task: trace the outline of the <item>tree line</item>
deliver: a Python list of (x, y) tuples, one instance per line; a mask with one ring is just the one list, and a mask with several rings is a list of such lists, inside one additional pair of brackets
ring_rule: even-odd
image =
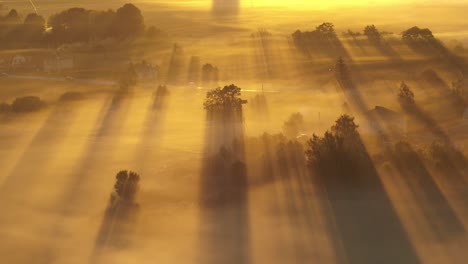
[(149, 37), (153, 37), (157, 35), (158, 31), (154, 26), (146, 27), (144, 18), (139, 8), (132, 4), (126, 4), (116, 10), (111, 10), (101, 11), (82, 8), (71, 8), (52, 15), (46, 20), (43, 16), (33, 13), (29, 14), (23, 19), (21, 15), (14, 9), (10, 10), (7, 14), (0, 16), (0, 46), (4, 48), (24, 48), (39, 47), (58, 46), (63, 44), (83, 42), (84, 43), (106, 39), (114, 39), (120, 41), (129, 39), (133, 39), (144, 36)]

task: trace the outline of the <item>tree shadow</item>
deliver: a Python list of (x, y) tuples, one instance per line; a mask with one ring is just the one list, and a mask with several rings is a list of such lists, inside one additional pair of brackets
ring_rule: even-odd
[[(84, 149), (79, 160), (74, 167), (74, 171), (70, 172), (70, 178), (61, 197), (59, 197), (57, 205), (55, 206), (57, 213), (56, 222), (51, 226), (50, 237), (58, 238), (63, 231), (63, 227), (60, 223), (63, 217), (67, 217), (73, 214), (76, 208), (75, 204), (80, 198), (80, 194), (85, 191), (91, 193), (90, 189), (83, 190), (86, 181), (87, 183), (93, 174), (92, 169), (96, 167), (101, 156), (105, 154), (106, 150), (106, 144), (105, 139), (115, 131), (119, 131), (122, 125), (120, 115), (126, 111), (126, 106), (130, 97), (125, 91), (119, 90), (113, 96), (110, 100), (110, 105), (104, 106), (101, 114), (102, 118), (98, 118), (94, 127), (97, 127), (95, 134), (90, 139)], [(51, 244), (43, 250), (48, 259), (43, 263), (50, 263), (54, 261), (56, 257)]]
[(202, 263), (226, 263), (241, 264), (250, 262), (249, 239), (248, 188), (247, 171), (244, 159), (244, 144), (242, 112), (227, 110), (220, 113), (213, 111), (208, 111), (206, 120), (207, 124), (205, 135), (205, 147), (201, 173), (200, 192), (200, 229), (201, 253), (200, 258)]
[(336, 227), (342, 242), (343, 252), (348, 263), (420, 263), (416, 254), (382, 183), (374, 165), (360, 138), (358, 144), (362, 148), (351, 156), (346, 154), (327, 164), (322, 164), (315, 168), (315, 175), (319, 184), (323, 187), (324, 191), (328, 197), (329, 207), (335, 217)]
[[(54, 158), (56, 151), (67, 132), (68, 125), (76, 117), (78, 105), (72, 104), (65, 105), (59, 104), (55, 106), (33, 138), (3, 183), (0, 189), (0, 196), (2, 201), (13, 199), (14, 195), (23, 200), (27, 200), (28, 194), (40, 183), (39, 174), (33, 172), (45, 170), (50, 163)], [(5, 195), (11, 196), (8, 198), (2, 197)], [(23, 190), (20, 192), (17, 190)]]
[(428, 222), (437, 239), (441, 241), (466, 233), (462, 223), (435, 181), (416, 151), (407, 142), (398, 142), (391, 153), (392, 160), (399, 173), (399, 177), (405, 182), (412, 194), (418, 206), (422, 211), (426, 221)]

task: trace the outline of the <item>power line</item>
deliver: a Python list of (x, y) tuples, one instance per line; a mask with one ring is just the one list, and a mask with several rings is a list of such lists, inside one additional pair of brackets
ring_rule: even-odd
[(37, 15), (38, 13), (38, 12), (36, 7), (32, 0), (29, 0), (30, 3), (34, 10)]

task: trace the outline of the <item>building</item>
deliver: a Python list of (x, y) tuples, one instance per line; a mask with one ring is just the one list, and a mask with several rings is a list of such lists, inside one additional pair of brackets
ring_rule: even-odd
[(136, 63), (134, 66), (135, 72), (137, 73), (138, 79), (143, 80), (153, 80), (158, 78), (159, 76), (159, 71), (157, 67), (156, 67), (144, 60), (139, 63)]
[(390, 134), (397, 135), (405, 135), (407, 132), (407, 124), (405, 116), (399, 113), (389, 109), (382, 106), (375, 106), (375, 108), (366, 112), (365, 115), (369, 123), (369, 132), (378, 133)]
[(212, 0), (212, 10), (214, 14), (237, 14), (240, 8), (240, 0)]
[(27, 65), (28, 61), (28, 58), (25, 56), (21, 54), (17, 54), (12, 58), (11, 63), (11, 67), (14, 69), (21, 68)]
[(64, 55), (54, 54), (44, 59), (43, 64), (43, 70), (48, 73), (60, 72), (73, 69), (74, 67), (74, 61), (72, 57)]

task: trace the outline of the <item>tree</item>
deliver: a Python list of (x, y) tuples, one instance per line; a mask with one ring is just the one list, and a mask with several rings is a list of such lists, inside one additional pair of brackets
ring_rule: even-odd
[(41, 16), (34, 13), (31, 13), (27, 15), (25, 19), (24, 24), (36, 30), (43, 31), (45, 30), (45, 19)]
[[(357, 130), (358, 126), (355, 124), (353, 116), (343, 115), (336, 120), (335, 124), (331, 127), (331, 131), (326, 131), (323, 137), (320, 137), (314, 134), (312, 138), (308, 142), (308, 147), (305, 154), (308, 161), (309, 165), (328, 169), (326, 170), (342, 169), (346, 170), (355, 165), (354, 163), (358, 161), (365, 150), (361, 141)], [(334, 168), (336, 164), (340, 164), (344, 167)]]
[(452, 95), (463, 98), (464, 100), (468, 100), (468, 95), (467, 86), (464, 80), (465, 79), (458, 79), (457, 81), (453, 82), (452, 81), (452, 86), (451, 91)]
[(130, 63), (122, 74), (120, 78), (119, 83), (120, 87), (125, 89), (135, 85), (137, 84), (138, 76), (134, 66), (133, 63)]
[(139, 184), (140, 176), (136, 173), (132, 171), (123, 170), (118, 172), (116, 176), (116, 182), (114, 186), (115, 193), (112, 199), (112, 202), (122, 201), (128, 204), (133, 204), (137, 193), (139, 189)]
[(304, 127), (304, 119), (302, 114), (298, 112), (293, 114), (292, 114), (287, 121), (286, 120), (283, 126), (283, 131), (285, 135), (291, 138), (295, 138), (303, 131)]
[(402, 82), (398, 93), (398, 99), (400, 104), (403, 108), (407, 109), (414, 106), (415, 105), (414, 94), (408, 85), (404, 82)]
[(331, 38), (336, 37), (336, 35), (333, 24), (328, 22), (326, 22), (316, 27), (316, 32), (320, 34), (322, 36), (327, 38)]
[(347, 66), (341, 56), (340, 56), (337, 61), (335, 65), (335, 76), (337, 80), (342, 87), (343, 88), (349, 88), (350, 82), (351, 80), (349, 71)]
[(241, 94), (241, 89), (233, 84), (221, 88), (219, 87), (208, 92), (207, 93), (206, 98), (204, 104), (204, 108), (209, 111), (219, 111), (237, 109), (241, 109), (243, 104), (247, 104), (247, 101), (240, 98)]
[(112, 36), (111, 31), (114, 23), (116, 19), (116, 12), (113, 10), (109, 10), (105, 11), (91, 11), (89, 15), (89, 22), (91, 26), (90, 31), (90, 37), (93, 39), (102, 39), (107, 38)]
[(126, 4), (117, 10), (116, 15), (113, 26), (113, 36), (121, 39), (134, 38), (144, 33), (145, 28), (144, 19), (142, 15), (140, 10), (135, 5), (131, 4)]
[(214, 66), (211, 64), (206, 64), (202, 66), (202, 79), (203, 83), (217, 82), (218, 80), (218, 68)]
[(90, 31), (91, 27), (89, 23), (89, 15), (90, 11), (83, 8), (72, 8), (51, 16), (48, 21), (48, 25), (52, 28), (52, 32), (57, 43), (87, 42), (90, 37)]
[(5, 19), (5, 23), (9, 26), (15, 26), (21, 24), (21, 19), (18, 13), (15, 9), (11, 9), (7, 15), (6, 15)]
[(380, 33), (374, 25), (369, 25), (365, 27), (364, 32), (370, 42), (376, 44), (380, 44), (381, 42), (381, 35)]
[(331, 131), (336, 135), (343, 138), (355, 138), (359, 136), (357, 130), (359, 126), (355, 124), (354, 119), (354, 117), (352, 117), (346, 114), (342, 115), (340, 118), (336, 120), (335, 124), (331, 127)]
[(29, 41), (35, 44), (42, 38), (42, 35), (45, 31), (45, 19), (41, 16), (34, 13), (30, 13), (32, 14), (28, 14), (24, 21), (24, 23), (22, 33), (25, 35), (26, 41)]

